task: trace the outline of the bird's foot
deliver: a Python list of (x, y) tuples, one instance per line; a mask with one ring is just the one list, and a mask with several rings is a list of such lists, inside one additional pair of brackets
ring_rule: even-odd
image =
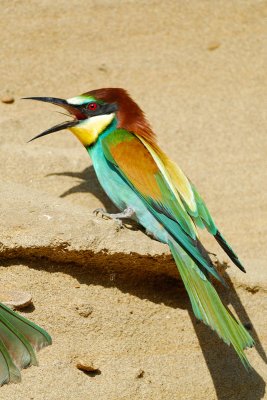
[(128, 207), (120, 213), (114, 213), (116, 214), (111, 213), (107, 213), (104, 209), (100, 208), (99, 208), (93, 211), (95, 215), (99, 215), (103, 218), (107, 219), (111, 219), (115, 221), (117, 225), (117, 230), (119, 230), (123, 228), (123, 224), (121, 220), (121, 219), (125, 219), (130, 218), (135, 214), (135, 211), (130, 207)]
[(100, 216), (101, 218), (105, 218), (105, 216), (107, 220), (109, 216), (109, 214), (102, 208), (98, 208), (93, 211), (93, 212), (96, 216)]

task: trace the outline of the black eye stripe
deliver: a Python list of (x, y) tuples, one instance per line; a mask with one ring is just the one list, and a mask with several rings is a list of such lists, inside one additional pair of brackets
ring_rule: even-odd
[[(101, 104), (93, 102), (94, 103), (90, 103), (81, 106), (81, 111), (86, 115), (89, 117), (100, 115), (109, 114), (118, 111), (118, 107), (116, 103), (109, 103)], [(95, 104), (98, 106), (93, 110), (92, 111), (89, 107), (90, 104)]]

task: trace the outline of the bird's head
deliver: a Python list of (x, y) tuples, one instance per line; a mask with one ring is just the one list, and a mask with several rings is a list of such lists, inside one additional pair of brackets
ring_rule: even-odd
[(96, 142), (100, 134), (104, 132), (108, 127), (114, 124), (114, 128), (123, 128), (140, 135), (150, 141), (154, 141), (154, 135), (140, 107), (135, 103), (124, 89), (116, 88), (107, 88), (94, 90), (66, 100), (52, 97), (28, 97), (27, 99), (36, 100), (51, 103), (64, 108), (73, 119), (57, 125), (49, 129), (34, 137), (31, 141), (51, 133), (65, 129), (69, 129), (81, 142), (85, 147), (89, 147)]

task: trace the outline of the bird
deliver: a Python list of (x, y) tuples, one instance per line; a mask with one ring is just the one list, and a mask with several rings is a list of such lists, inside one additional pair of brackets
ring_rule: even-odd
[(35, 351), (51, 344), (52, 340), (50, 336), (45, 330), (16, 312), (12, 310), (4, 304), (0, 303), (0, 386), (11, 382), (15, 383), (20, 382), (21, 378), (20, 369), (28, 367), (32, 365), (38, 365)]
[(93, 90), (66, 100), (52, 97), (26, 97), (30, 99), (49, 103), (62, 107), (72, 119), (52, 127), (34, 137), (30, 141), (64, 129), (70, 130), (85, 148), (91, 158), (99, 183), (119, 211), (116, 215), (102, 211), (102, 215), (120, 222), (125, 218), (138, 222), (151, 237), (168, 245), (173, 257), (189, 297), (196, 318), (214, 330), (225, 343), (232, 346), (246, 369), (252, 368), (245, 353), (245, 349), (254, 345), (254, 340), (242, 324), (222, 302), (213, 284), (213, 278), (227, 286), (226, 282), (217, 270), (199, 237), (199, 229), (205, 229), (213, 236), (232, 261), (241, 271), (245, 272), (243, 265), (218, 228), (205, 203), (195, 186), (176, 163), (170, 159), (160, 147), (155, 134), (143, 111), (124, 88), (104, 88)]

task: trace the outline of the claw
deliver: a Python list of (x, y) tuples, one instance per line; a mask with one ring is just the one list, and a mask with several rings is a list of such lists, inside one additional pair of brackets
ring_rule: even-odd
[(116, 224), (116, 231), (118, 232), (122, 229), (124, 229), (124, 226), (121, 220), (119, 219), (114, 219), (114, 220)]
[(128, 207), (125, 210), (120, 213), (115, 214), (111, 214), (107, 213), (104, 209), (100, 208), (99, 208), (96, 209), (92, 212), (97, 216), (99, 213), (101, 217), (107, 219), (111, 219), (115, 221), (117, 226), (116, 229), (118, 231), (124, 227), (121, 219), (130, 218), (135, 214), (134, 210), (132, 208)]
[(106, 211), (102, 208), (98, 208), (93, 211), (93, 212), (96, 216), (100, 215), (101, 218), (106, 217), (104, 216), (108, 217), (108, 213), (106, 213)]

